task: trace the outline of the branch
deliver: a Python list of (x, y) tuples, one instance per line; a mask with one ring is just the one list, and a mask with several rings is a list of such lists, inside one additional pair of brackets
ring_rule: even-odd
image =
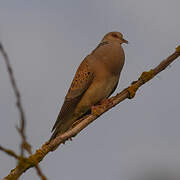
[[(17, 155), (13, 150), (5, 148), (1, 146), (0, 145), (0, 150), (4, 152), (10, 156), (14, 157), (17, 161), (18, 160), (20, 159), (21, 161), (21, 156)], [(36, 168), (35, 166), (38, 176), (39, 174), (39, 178), (40, 176), (42, 180), (47, 180), (43, 173), (42, 172), (38, 165), (36, 165)]]
[[(12, 156), (20, 161), (23, 159), (24, 159), (24, 150), (26, 150), (31, 156), (32, 152), (31, 149), (31, 145), (27, 142), (25, 132), (25, 128), (26, 122), (24, 110), (22, 104), (20, 92), (18, 89), (17, 84), (15, 80), (13, 71), (11, 66), (10, 63), (8, 55), (4, 49), (4, 48), (1, 42), (0, 43), (0, 51), (5, 61), (6, 66), (9, 74), (11, 84), (16, 97), (16, 105), (19, 111), (20, 115), (21, 126), (16, 128), (20, 135), (22, 140), (21, 145), (21, 156), (15, 155), (17, 154), (13, 151), (9, 149), (4, 148), (1, 146), (0, 145), (0, 150), (6, 153), (11, 156)], [(41, 171), (41, 170), (38, 165), (37, 163), (35, 166), (37, 173), (42, 180), (46, 180), (46, 178)]]
[(16, 105), (18, 109), (20, 114), (21, 126), (19, 129), (17, 126), (17, 129), (20, 134), (22, 138), (21, 151), (21, 156), (25, 155), (24, 154), (24, 150), (25, 148), (28, 152), (32, 151), (30, 150), (31, 148), (29, 144), (28, 144), (26, 140), (26, 136), (24, 130), (25, 132), (25, 117), (24, 110), (22, 105), (20, 91), (19, 91), (15, 80), (13, 71), (10, 64), (9, 58), (5, 50), (4, 49), (3, 45), (0, 42), (0, 50), (2, 54), (2, 55), (4, 58), (6, 66), (8, 71), (11, 84), (16, 97)]
[(9, 149), (3, 148), (5, 147), (0, 146), (0, 150), (13, 157), (16, 159), (20, 158), (19, 157), (15, 152)]
[(110, 98), (107, 104), (107, 102), (103, 102), (102, 104), (95, 106), (92, 110), (91, 114), (79, 120), (80, 122), (74, 127), (63, 134), (62, 134), (58, 136), (53, 140), (49, 142), (47, 142), (39, 149), (32, 155), (22, 161), (20, 161), (16, 168), (12, 170), (8, 176), (3, 179), (6, 180), (15, 180), (22, 175), (25, 171), (39, 163), (50, 151), (54, 151), (61, 143), (63, 143), (70, 138), (73, 137), (95, 120), (104, 113), (127, 98), (131, 99), (135, 96), (137, 89), (150, 80), (155, 76), (162, 71), (171, 64), (174, 60), (180, 56), (180, 46), (179, 46), (175, 49), (177, 50), (166, 59), (161, 62), (158, 66), (151, 70), (147, 72), (143, 72), (137, 81), (134, 81), (130, 86), (119, 93), (115, 96)]

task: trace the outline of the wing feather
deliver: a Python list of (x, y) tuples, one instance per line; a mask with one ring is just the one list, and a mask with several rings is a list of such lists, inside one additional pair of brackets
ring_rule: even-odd
[(72, 118), (76, 107), (81, 98), (92, 82), (94, 77), (94, 74), (90, 67), (89, 68), (88, 59), (89, 57), (87, 56), (80, 65), (75, 75), (70, 87), (66, 96), (63, 104), (59, 114), (55, 123), (52, 129), (54, 132), (51, 138), (51, 139), (55, 137), (56, 137), (57, 134), (62, 131), (63, 125), (65, 128), (67, 123), (68, 125), (68, 119)]

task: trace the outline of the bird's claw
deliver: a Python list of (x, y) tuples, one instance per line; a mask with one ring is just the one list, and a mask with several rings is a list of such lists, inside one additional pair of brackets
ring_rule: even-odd
[(100, 115), (102, 111), (102, 107), (99, 106), (101, 105), (95, 105), (97, 106), (92, 106), (91, 109), (91, 114), (96, 115), (94, 116), (99, 116)]
[(105, 98), (100, 102), (100, 103), (103, 108), (107, 108), (111, 106), (112, 104), (113, 106), (113, 99), (109, 98), (111, 99)]

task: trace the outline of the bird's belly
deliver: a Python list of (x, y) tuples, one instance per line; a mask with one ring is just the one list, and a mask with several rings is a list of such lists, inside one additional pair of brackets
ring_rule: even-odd
[(114, 89), (119, 79), (119, 76), (110, 76), (112, 77), (105, 78), (102, 80), (95, 79), (91, 85), (85, 93), (78, 104), (75, 110), (75, 114), (83, 114), (88, 111), (91, 107), (99, 102), (103, 99), (109, 97), (109, 96)]
[(104, 84), (103, 85), (102, 89), (100, 90), (101, 92), (104, 96), (103, 98), (105, 98), (109, 97), (112, 91), (113, 91), (117, 84), (119, 79), (117, 76), (113, 76), (110, 78), (106, 79)]

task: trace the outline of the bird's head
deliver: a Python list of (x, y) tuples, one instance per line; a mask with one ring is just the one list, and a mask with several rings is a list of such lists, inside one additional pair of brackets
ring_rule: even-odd
[(128, 44), (128, 41), (124, 39), (122, 34), (119, 32), (110, 32), (108, 33), (104, 36), (103, 41), (107, 41), (105, 40), (110, 41), (115, 41), (120, 43), (120, 44), (124, 43)]

